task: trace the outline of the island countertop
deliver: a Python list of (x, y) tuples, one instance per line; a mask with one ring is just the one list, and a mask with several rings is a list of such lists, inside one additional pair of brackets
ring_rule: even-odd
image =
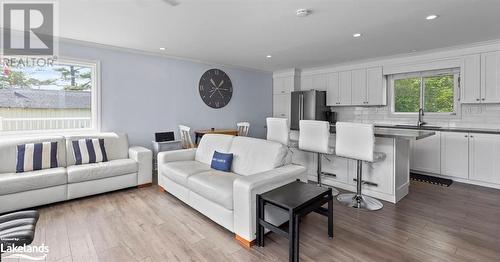
[[(375, 127), (374, 132), (376, 137), (394, 138), (398, 139), (417, 140), (423, 139), (431, 136), (435, 135), (435, 131), (425, 130), (404, 129), (388, 128), (379, 127)], [(331, 125), (330, 133), (335, 133), (335, 125)]]

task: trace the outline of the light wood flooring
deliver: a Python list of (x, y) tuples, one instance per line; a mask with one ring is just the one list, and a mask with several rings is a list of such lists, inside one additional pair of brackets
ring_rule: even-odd
[[(266, 247), (243, 248), (234, 239), (234, 235), (184, 204), (168, 193), (159, 193), (157, 186), (140, 189), (129, 189), (47, 206), (40, 208), (41, 217), (37, 227), (35, 244), (45, 243), (51, 249), (46, 261), (247, 261), (288, 261), (287, 240), (270, 233), (266, 238)], [(334, 240), (328, 240), (326, 229), (326, 218), (317, 214), (311, 214), (303, 219), (300, 228), (300, 257), (302, 261), (500, 261), (500, 190), (491, 189), (456, 183), (448, 188), (412, 181), (409, 195), (396, 205), (386, 203), (382, 210), (375, 212), (367, 212), (344, 207), (335, 202), (334, 211)]]

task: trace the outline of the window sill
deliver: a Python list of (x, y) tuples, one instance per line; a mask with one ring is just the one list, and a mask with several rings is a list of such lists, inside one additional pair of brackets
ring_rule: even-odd
[(86, 129), (71, 129), (49, 130), (38, 130), (16, 131), (0, 131), (0, 137), (6, 138), (15, 137), (22, 137), (20, 136), (26, 137), (46, 135), (63, 136), (70, 136), (82, 134), (88, 134), (97, 133), (101, 132), (96, 129), (90, 128)]

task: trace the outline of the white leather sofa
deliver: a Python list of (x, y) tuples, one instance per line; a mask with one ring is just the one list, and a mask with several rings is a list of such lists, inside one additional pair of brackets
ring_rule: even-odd
[[(0, 213), (22, 209), (111, 191), (141, 185), (152, 183), (152, 151), (142, 147), (129, 147), (128, 138), (126, 134), (106, 133), (88, 135), (74, 136), (48, 136), (13, 138), (1, 138), (0, 143)], [(17, 153), (17, 145), (21, 144), (43, 142), (54, 142), (58, 142), (58, 150), (57, 155), (59, 167), (22, 173), (16, 173)], [(71, 141), (81, 138), (103, 138), (108, 158), (108, 162), (80, 165), (76, 165)]]
[[(235, 233), (238, 240), (249, 243), (255, 239), (255, 209), (256, 195), (297, 180), (307, 181), (306, 168), (286, 162), (288, 152), (287, 147), (279, 143), (255, 138), (212, 134), (208, 134), (203, 136), (197, 148), (158, 153), (159, 185), (168, 192), (225, 228)], [(209, 168), (215, 150), (234, 154), (232, 166), (232, 172), (223, 172)], [(271, 207), (265, 210), (266, 219), (276, 225), (282, 224), (288, 220), (288, 215), (279, 209)]]

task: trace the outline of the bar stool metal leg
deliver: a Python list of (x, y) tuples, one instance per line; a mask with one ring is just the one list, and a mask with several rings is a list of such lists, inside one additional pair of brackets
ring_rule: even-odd
[(317, 153), (317, 180), (318, 186), (322, 187), (324, 186), (332, 189), (332, 194), (333, 196), (337, 196), (339, 193), (339, 191), (335, 188), (327, 185), (323, 185), (322, 182), (322, 177), (324, 174), (322, 171), (322, 163), (321, 159), (322, 155), (321, 153)]
[(372, 211), (378, 210), (382, 208), (383, 204), (378, 200), (374, 198), (367, 196), (362, 195), (362, 182), (363, 184), (362, 175), (362, 160), (357, 160), (357, 191), (355, 194), (351, 193), (338, 195), (337, 200), (342, 204), (349, 207), (364, 209)]

